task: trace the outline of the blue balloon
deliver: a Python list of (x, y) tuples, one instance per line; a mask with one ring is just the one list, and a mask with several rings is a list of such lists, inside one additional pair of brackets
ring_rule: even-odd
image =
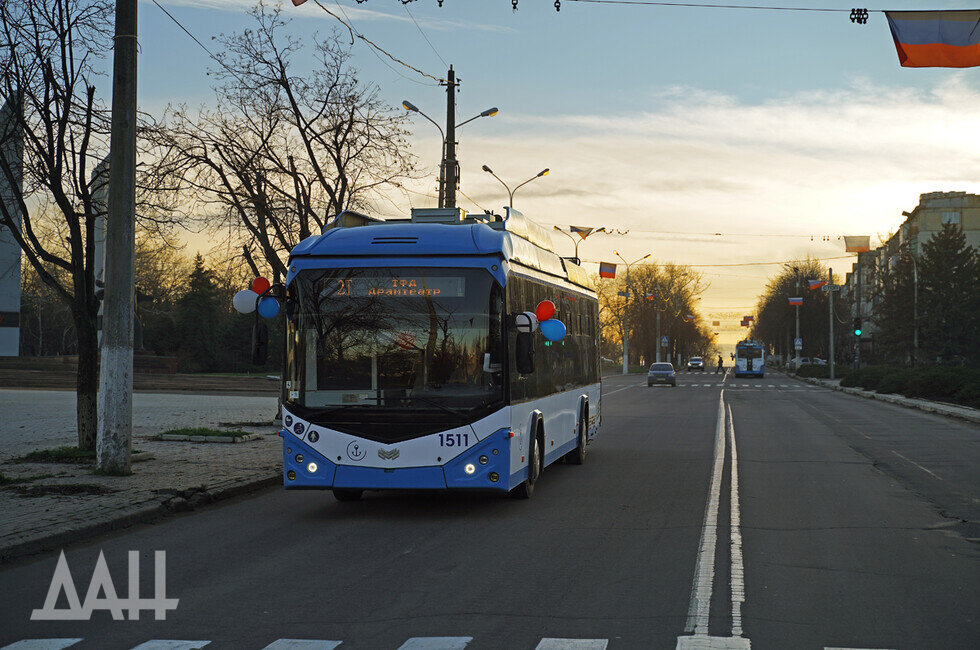
[(268, 319), (274, 318), (279, 313), (280, 305), (276, 299), (269, 297), (263, 297), (259, 302), (258, 311), (261, 316)]
[(542, 334), (547, 340), (555, 342), (561, 340), (566, 334), (566, 326), (559, 320), (553, 318), (539, 322), (539, 328)]

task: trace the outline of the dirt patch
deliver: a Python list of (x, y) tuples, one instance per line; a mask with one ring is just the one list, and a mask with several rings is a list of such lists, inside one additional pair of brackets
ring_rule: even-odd
[(51, 485), (39, 485), (35, 486), (15, 485), (8, 486), (4, 488), (20, 496), (26, 498), (54, 495), (61, 496), (93, 495), (98, 496), (113, 494), (116, 490), (101, 485), (91, 484), (55, 484)]

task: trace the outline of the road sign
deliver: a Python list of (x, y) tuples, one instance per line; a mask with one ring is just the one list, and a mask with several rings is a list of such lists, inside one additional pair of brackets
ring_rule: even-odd
[(794, 348), (797, 350), (802, 350), (803, 346), (802, 338), (797, 338), (795, 339), (794, 340)]
[(836, 291), (840, 291), (841, 289), (841, 285), (825, 285), (821, 287), (821, 291), (826, 292)]
[(661, 347), (667, 348), (668, 344), (668, 337), (666, 336), (662, 336), (660, 340)]

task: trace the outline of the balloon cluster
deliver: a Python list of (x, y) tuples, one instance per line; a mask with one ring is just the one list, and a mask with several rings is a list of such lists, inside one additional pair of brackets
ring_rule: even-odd
[(560, 341), (566, 334), (566, 326), (559, 320), (554, 318), (556, 311), (556, 306), (551, 300), (543, 300), (536, 307), (533, 315), (542, 334), (546, 339), (553, 342)]
[(233, 305), (236, 311), (243, 314), (247, 314), (257, 310), (262, 317), (271, 319), (279, 313), (280, 307), (279, 303), (276, 299), (269, 296), (258, 297), (270, 288), (270, 283), (264, 276), (253, 279), (250, 289), (246, 289), (236, 293), (233, 299)]

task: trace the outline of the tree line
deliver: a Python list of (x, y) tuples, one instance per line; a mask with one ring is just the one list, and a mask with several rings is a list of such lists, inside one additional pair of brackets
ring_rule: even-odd
[[(968, 244), (960, 224), (947, 224), (921, 245), (921, 252), (915, 254), (908, 240), (877, 258), (878, 263), (869, 263), (870, 253), (861, 256), (864, 277), (862, 303), (870, 306), (871, 318), (861, 323), (866, 342), (861, 359), (871, 363), (902, 365), (937, 363), (972, 365), (980, 364), (980, 250)], [(799, 308), (800, 336), (803, 340), (802, 356), (829, 358), (829, 329), (828, 292), (808, 290), (808, 280), (828, 279), (829, 268), (815, 260), (805, 259), (785, 264), (767, 284), (759, 300), (751, 336), (765, 343), (771, 352), (787, 358), (793, 356), (793, 339), (795, 335), (795, 308), (787, 303), (790, 296), (803, 296), (803, 305)], [(848, 362), (853, 359), (856, 341), (853, 331), (857, 295), (836, 293), (833, 320), (836, 361)]]
[(702, 275), (683, 265), (652, 263), (633, 265), (627, 275), (624, 269), (611, 279), (596, 278), (596, 283), (600, 306), (601, 354), (606, 359), (622, 359), (624, 333), (628, 337), (630, 364), (648, 364), (657, 359), (658, 335), (657, 320), (659, 315), (661, 337), (667, 336), (668, 345), (661, 348), (661, 360), (710, 355), (715, 349), (715, 336), (698, 311), (697, 302), (708, 286)]

